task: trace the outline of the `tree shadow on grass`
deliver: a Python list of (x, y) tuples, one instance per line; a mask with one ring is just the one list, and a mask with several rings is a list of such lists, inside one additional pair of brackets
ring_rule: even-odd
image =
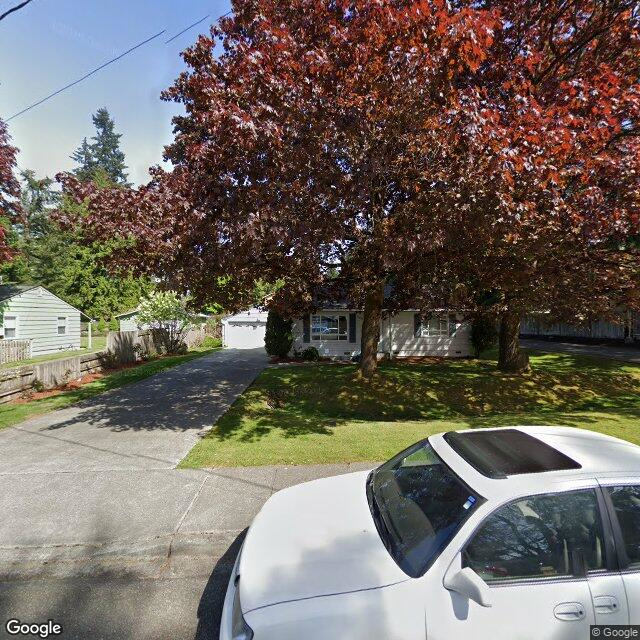
[(311, 434), (330, 435), (342, 424), (352, 421), (375, 421), (456, 420), (472, 426), (498, 426), (520, 420), (529, 424), (548, 424), (552, 422), (579, 426), (602, 419), (589, 414), (606, 413), (614, 422), (617, 416), (640, 419), (640, 368), (616, 362), (566, 354), (534, 355), (532, 372), (521, 375), (507, 375), (496, 370), (495, 362), (483, 360), (434, 361), (422, 364), (411, 364), (398, 361), (382, 364), (374, 380), (366, 382), (357, 377), (355, 366), (330, 366), (326, 364), (268, 369), (220, 421), (208, 437), (222, 441), (232, 439), (242, 442), (256, 442), (277, 430), (282, 437), (293, 438)]

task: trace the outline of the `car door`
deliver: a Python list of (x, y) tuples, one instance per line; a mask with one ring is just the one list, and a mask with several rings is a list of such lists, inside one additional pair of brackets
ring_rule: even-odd
[(627, 483), (604, 486), (605, 497), (611, 514), (616, 540), (621, 571), (621, 578), (624, 584), (629, 610), (629, 623), (633, 625), (640, 625), (640, 479)]
[(602, 577), (607, 573), (607, 545), (599, 495), (596, 489), (581, 489), (520, 498), (499, 508), (486, 518), (471, 536), (454, 561), (460, 569), (470, 568), (489, 586), (491, 607), (483, 606), (450, 590), (448, 600), (435, 600), (433, 606), (427, 606), (427, 640), (529, 640), (579, 640), (590, 637), (590, 627), (596, 620), (589, 577), (595, 573)]

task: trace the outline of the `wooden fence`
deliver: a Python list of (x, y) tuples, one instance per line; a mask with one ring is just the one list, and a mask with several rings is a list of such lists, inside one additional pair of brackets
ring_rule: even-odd
[[(158, 351), (151, 331), (132, 331), (130, 332), (109, 332), (107, 339), (107, 348), (105, 352), (79, 355), (28, 365), (17, 366), (8, 369), (0, 370), (0, 404), (13, 400), (32, 390), (42, 390), (56, 388), (95, 372), (133, 362), (143, 357), (156, 355)], [(206, 328), (202, 326), (190, 330), (186, 336), (185, 341), (188, 348), (199, 346), (207, 335)], [(29, 342), (27, 341), (0, 341), (0, 345), (4, 342)]]
[(557, 323), (549, 324), (542, 315), (528, 315), (522, 322), (520, 331), (521, 335), (527, 337), (576, 338), (584, 340), (640, 340), (640, 314), (632, 314), (624, 321), (616, 323), (600, 320), (594, 321), (581, 325), (573, 325), (565, 323)]
[(32, 343), (31, 340), (20, 340), (4, 339), (0, 341), (0, 364), (5, 364), (17, 362), (31, 358), (31, 347)]

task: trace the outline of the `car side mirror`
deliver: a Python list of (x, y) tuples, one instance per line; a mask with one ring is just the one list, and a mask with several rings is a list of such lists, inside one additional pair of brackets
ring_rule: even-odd
[(446, 589), (468, 598), (483, 607), (490, 607), (492, 606), (490, 589), (486, 582), (475, 572), (470, 568), (456, 569), (451, 567), (444, 578), (443, 584)]

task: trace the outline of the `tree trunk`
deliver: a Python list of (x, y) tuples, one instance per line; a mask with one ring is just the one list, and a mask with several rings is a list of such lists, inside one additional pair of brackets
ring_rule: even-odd
[(519, 314), (511, 311), (506, 311), (501, 316), (499, 336), (499, 352), (498, 367), (501, 371), (513, 373), (518, 373), (529, 370), (529, 361), (528, 356), (520, 351), (519, 341), (520, 323), (521, 319)]
[(374, 375), (377, 370), (377, 358), (378, 346), (380, 338), (380, 330), (382, 313), (384, 298), (384, 283), (379, 283), (370, 290), (365, 299), (361, 341), (361, 355), (360, 370), (363, 377), (368, 378)]

